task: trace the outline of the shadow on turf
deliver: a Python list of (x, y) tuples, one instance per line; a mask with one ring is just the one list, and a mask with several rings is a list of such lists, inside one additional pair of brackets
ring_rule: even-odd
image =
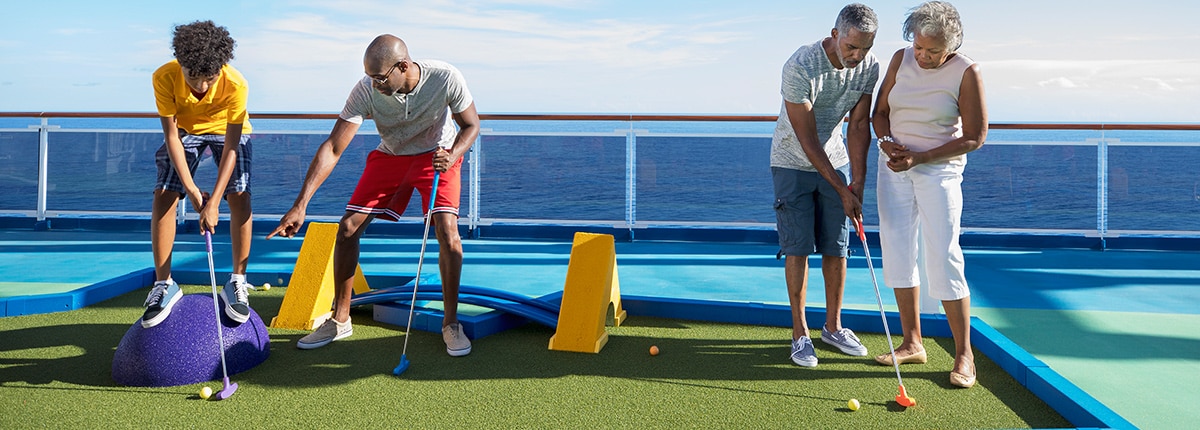
[[(629, 377), (628, 379), (652, 383), (658, 383), (697, 388), (716, 389), (728, 391), (758, 394), (773, 395), (801, 399), (836, 401), (840, 401), (840, 398), (828, 397), (821, 397), (805, 395), (799, 395), (792, 393), (773, 392), (760, 390), (749, 390), (740, 388), (726, 387), (686, 382), (666, 380), (655, 378), (651, 378)], [(848, 411), (850, 409), (844, 408)]]
[[(35, 385), (48, 384), (57, 381), (81, 385), (98, 386), (117, 386), (111, 377), (111, 366), (114, 350), (129, 326), (116, 324), (68, 324), (8, 330), (4, 334), (4, 341), (0, 343), (0, 354), (20, 356), (22, 358), (0, 358), (0, 381), (20, 381)], [(72, 347), (82, 350), (82, 355), (70, 350), (54, 351)]]
[(0, 384), (0, 388), (9, 389), (48, 390), (52, 390), (72, 392), (94, 392), (102, 394), (105, 393), (133, 393), (178, 396), (183, 396), (187, 398), (200, 400), (199, 395), (194, 393), (184, 393), (177, 391), (170, 391), (166, 389), (129, 388), (114, 386), (110, 388), (92, 387), (61, 387), (39, 386), (26, 386), (12, 385), (8, 383)]

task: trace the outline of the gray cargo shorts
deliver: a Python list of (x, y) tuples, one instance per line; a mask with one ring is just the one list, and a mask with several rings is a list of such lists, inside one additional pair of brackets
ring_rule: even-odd
[[(777, 219), (777, 230), (782, 255), (807, 256), (815, 252), (825, 256), (844, 257), (848, 255), (849, 220), (846, 216), (837, 190), (818, 173), (777, 167), (771, 167), (775, 199), (774, 206)], [(849, 165), (836, 169), (844, 181), (849, 181)]]

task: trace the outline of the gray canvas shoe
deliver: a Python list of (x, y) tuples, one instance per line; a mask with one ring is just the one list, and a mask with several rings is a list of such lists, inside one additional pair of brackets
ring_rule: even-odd
[(353, 331), (351, 321), (349, 317), (345, 323), (339, 323), (331, 317), (319, 326), (316, 330), (300, 339), (297, 343), (298, 349), (315, 349), (326, 345), (336, 340), (343, 339), (352, 335)]
[(442, 329), (443, 340), (446, 344), (446, 350), (449, 355), (454, 357), (465, 356), (471, 352), (471, 342), (467, 337), (461, 324), (456, 322), (445, 326)]
[(792, 342), (792, 347), (791, 358), (794, 363), (803, 367), (816, 367), (818, 363), (813, 344), (810, 338), (806, 336), (802, 336)]
[(835, 346), (844, 353), (853, 356), (868, 356), (868, 350), (851, 330), (847, 328), (843, 328), (835, 332), (831, 332), (822, 327), (821, 340), (827, 344)]

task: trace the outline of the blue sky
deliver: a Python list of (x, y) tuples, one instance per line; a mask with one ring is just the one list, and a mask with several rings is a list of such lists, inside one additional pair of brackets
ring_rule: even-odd
[[(149, 73), (169, 59), (172, 26), (206, 18), (228, 27), (238, 44), (233, 63), (251, 82), (251, 112), (337, 112), (362, 71), (362, 50), (376, 34), (393, 33), (406, 40), (414, 57), (446, 60), (463, 70), (481, 113), (672, 113), (777, 114), (779, 107), (779, 75), (782, 64), (797, 47), (827, 36), (842, 2), (808, 1), (557, 0), (443, 1), (369, 0), (217, 1), (197, 2), (135, 1), (108, 2), (47, 0), (4, 5), (4, 25), (0, 27), (0, 111), (154, 111)], [(1134, 2), (1090, 1), (954, 1), (963, 16), (966, 37), (961, 51), (982, 64), (992, 122), (1195, 122), (1200, 116), (1200, 34), (1195, 30), (1198, 2), (1157, 0)], [(895, 50), (908, 45), (899, 34), (904, 14), (916, 1), (866, 1), (879, 14), (881, 26), (872, 52), (885, 64)]]

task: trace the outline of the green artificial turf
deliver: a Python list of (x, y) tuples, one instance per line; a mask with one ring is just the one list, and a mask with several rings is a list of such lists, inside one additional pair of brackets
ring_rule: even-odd
[[(1069, 423), (977, 352), (979, 384), (973, 389), (955, 389), (948, 384), (952, 340), (926, 338), (929, 364), (901, 366), (906, 387), (918, 404), (906, 410), (893, 402), (898, 389), (893, 368), (875, 364), (870, 357), (847, 357), (817, 340), (818, 368), (808, 370), (789, 363), (790, 329), (697, 322), (632, 316), (620, 327), (609, 327), (609, 343), (598, 355), (547, 350), (553, 329), (534, 324), (475, 340), (470, 356), (449, 358), (438, 333), (414, 332), (407, 353), (412, 366), (398, 378), (390, 373), (399, 361), (404, 330), (373, 322), (369, 307), (354, 310), (355, 335), (317, 350), (300, 351), (293, 344), (307, 332), (271, 329), (271, 357), (256, 368), (230, 378), (240, 386), (234, 397), (218, 402), (200, 400), (197, 393), (204, 384), (219, 391), (220, 382), (173, 387), (141, 388), (119, 386), (110, 378), (113, 353), (122, 336), (140, 316), (145, 291), (138, 291), (77, 311), (0, 319), (0, 428), (317, 428), (668, 428), (691, 427), (742, 428), (970, 428), (1069, 427)], [(252, 292), (251, 303), (267, 324), (279, 308), (285, 288)], [(864, 333), (860, 337), (872, 352), (887, 351), (884, 336)], [(184, 292), (208, 294), (208, 286), (188, 286)], [(855, 397), (863, 406), (852, 413), (845, 403)], [(657, 357), (647, 353), (652, 344), (662, 349)]]

